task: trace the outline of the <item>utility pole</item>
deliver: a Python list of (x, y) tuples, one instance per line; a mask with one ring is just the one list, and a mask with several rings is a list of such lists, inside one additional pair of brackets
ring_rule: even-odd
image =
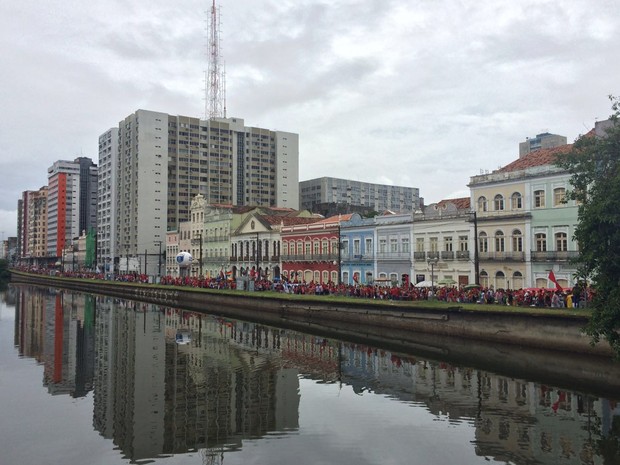
[(257, 280), (260, 276), (259, 274), (260, 254), (260, 249), (259, 234), (257, 231), (256, 236), (256, 246), (255, 251), (256, 257), (256, 272)]
[(478, 232), (477, 216), (477, 212), (474, 210), (471, 214), (473, 215), (474, 233), (474, 257), (475, 279), (475, 284), (480, 285), (479, 258)]
[(145, 253), (144, 257), (145, 255), (144, 266), (144, 274), (147, 275), (147, 249), (145, 249)]
[(161, 253), (162, 255), (161, 247), (162, 249), (162, 242), (161, 240), (159, 241), (155, 241), (159, 246), (159, 252), (158, 271), (158, 276), (161, 277), (161, 271), (162, 257)]

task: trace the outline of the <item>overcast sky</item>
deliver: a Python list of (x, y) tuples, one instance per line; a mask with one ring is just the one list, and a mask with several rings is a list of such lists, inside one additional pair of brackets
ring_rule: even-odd
[[(226, 63), (227, 115), (245, 119), (246, 124), (300, 134), (300, 181), (328, 175), (371, 182), (418, 187), (427, 204), (446, 198), (468, 195), (469, 177), (505, 165), (518, 157), (518, 143), (543, 131), (564, 135), (571, 141), (611, 113), (607, 94), (620, 95), (620, 63), (617, 36), (620, 26), (620, 3), (616, 0), (511, 1), (481, 0), (221, 0), (222, 53)], [(55, 160), (87, 156), (96, 161), (98, 136), (138, 109), (201, 117), (204, 113), (205, 32), (210, 0), (1, 1), (0, 6), (0, 174), (0, 234), (5, 238), (16, 233), (16, 204), (23, 190), (36, 190), (47, 183), (47, 169)]]

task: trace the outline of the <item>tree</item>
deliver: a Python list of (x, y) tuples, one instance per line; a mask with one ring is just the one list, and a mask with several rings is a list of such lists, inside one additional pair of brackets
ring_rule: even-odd
[(602, 135), (596, 135), (593, 131), (580, 137), (575, 141), (572, 150), (559, 158), (558, 165), (570, 171), (572, 187), (566, 197), (578, 201), (578, 223), (575, 233), (575, 238), (579, 243), (578, 275), (591, 281), (594, 289), (594, 297), (591, 305), (593, 312), (585, 331), (591, 337), (593, 345), (603, 339), (608, 341), (616, 356), (620, 358), (620, 336), (618, 332), (620, 328), (620, 121), (620, 101), (618, 97), (610, 96), (613, 113), (610, 118), (610, 125)]

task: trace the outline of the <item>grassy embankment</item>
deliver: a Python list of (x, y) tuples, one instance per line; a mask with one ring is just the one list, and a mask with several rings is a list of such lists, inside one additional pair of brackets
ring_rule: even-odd
[(492, 304), (486, 304), (443, 302), (435, 300), (405, 301), (380, 300), (334, 295), (309, 295), (289, 294), (272, 291), (261, 291), (253, 292), (227, 289), (223, 290), (201, 288), (179, 287), (155, 284), (128, 283), (112, 281), (104, 281), (93, 279), (85, 279), (45, 276), (46, 279), (57, 280), (60, 286), (63, 281), (89, 282), (95, 284), (100, 284), (164, 289), (169, 290), (176, 289), (201, 293), (223, 295), (251, 297), (256, 299), (268, 298), (294, 302), (313, 302), (323, 304), (354, 304), (358, 302), (365, 305), (406, 309), (425, 308), (435, 308), (439, 310), (458, 310), (484, 312), (499, 312), (545, 316), (556, 315), (561, 316), (588, 317), (591, 313), (589, 309), (548, 308), (511, 306)]

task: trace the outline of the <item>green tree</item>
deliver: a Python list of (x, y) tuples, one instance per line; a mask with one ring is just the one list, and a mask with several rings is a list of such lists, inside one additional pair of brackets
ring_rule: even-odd
[(571, 151), (560, 158), (557, 163), (571, 172), (571, 188), (566, 197), (575, 200), (579, 203), (578, 216), (578, 225), (575, 232), (575, 238), (579, 245), (578, 276), (587, 278), (593, 283), (594, 295), (591, 307), (593, 312), (585, 331), (595, 343), (603, 339), (608, 341), (618, 358), (620, 355), (620, 336), (618, 332), (620, 328), (620, 124), (618, 118), (620, 114), (620, 101), (618, 97), (610, 96), (613, 113), (610, 118), (610, 126), (601, 137), (591, 132), (581, 136), (575, 142)]
[(8, 282), (10, 279), (10, 273), (8, 267), (8, 261), (1, 258), (0, 263), (0, 282)]

